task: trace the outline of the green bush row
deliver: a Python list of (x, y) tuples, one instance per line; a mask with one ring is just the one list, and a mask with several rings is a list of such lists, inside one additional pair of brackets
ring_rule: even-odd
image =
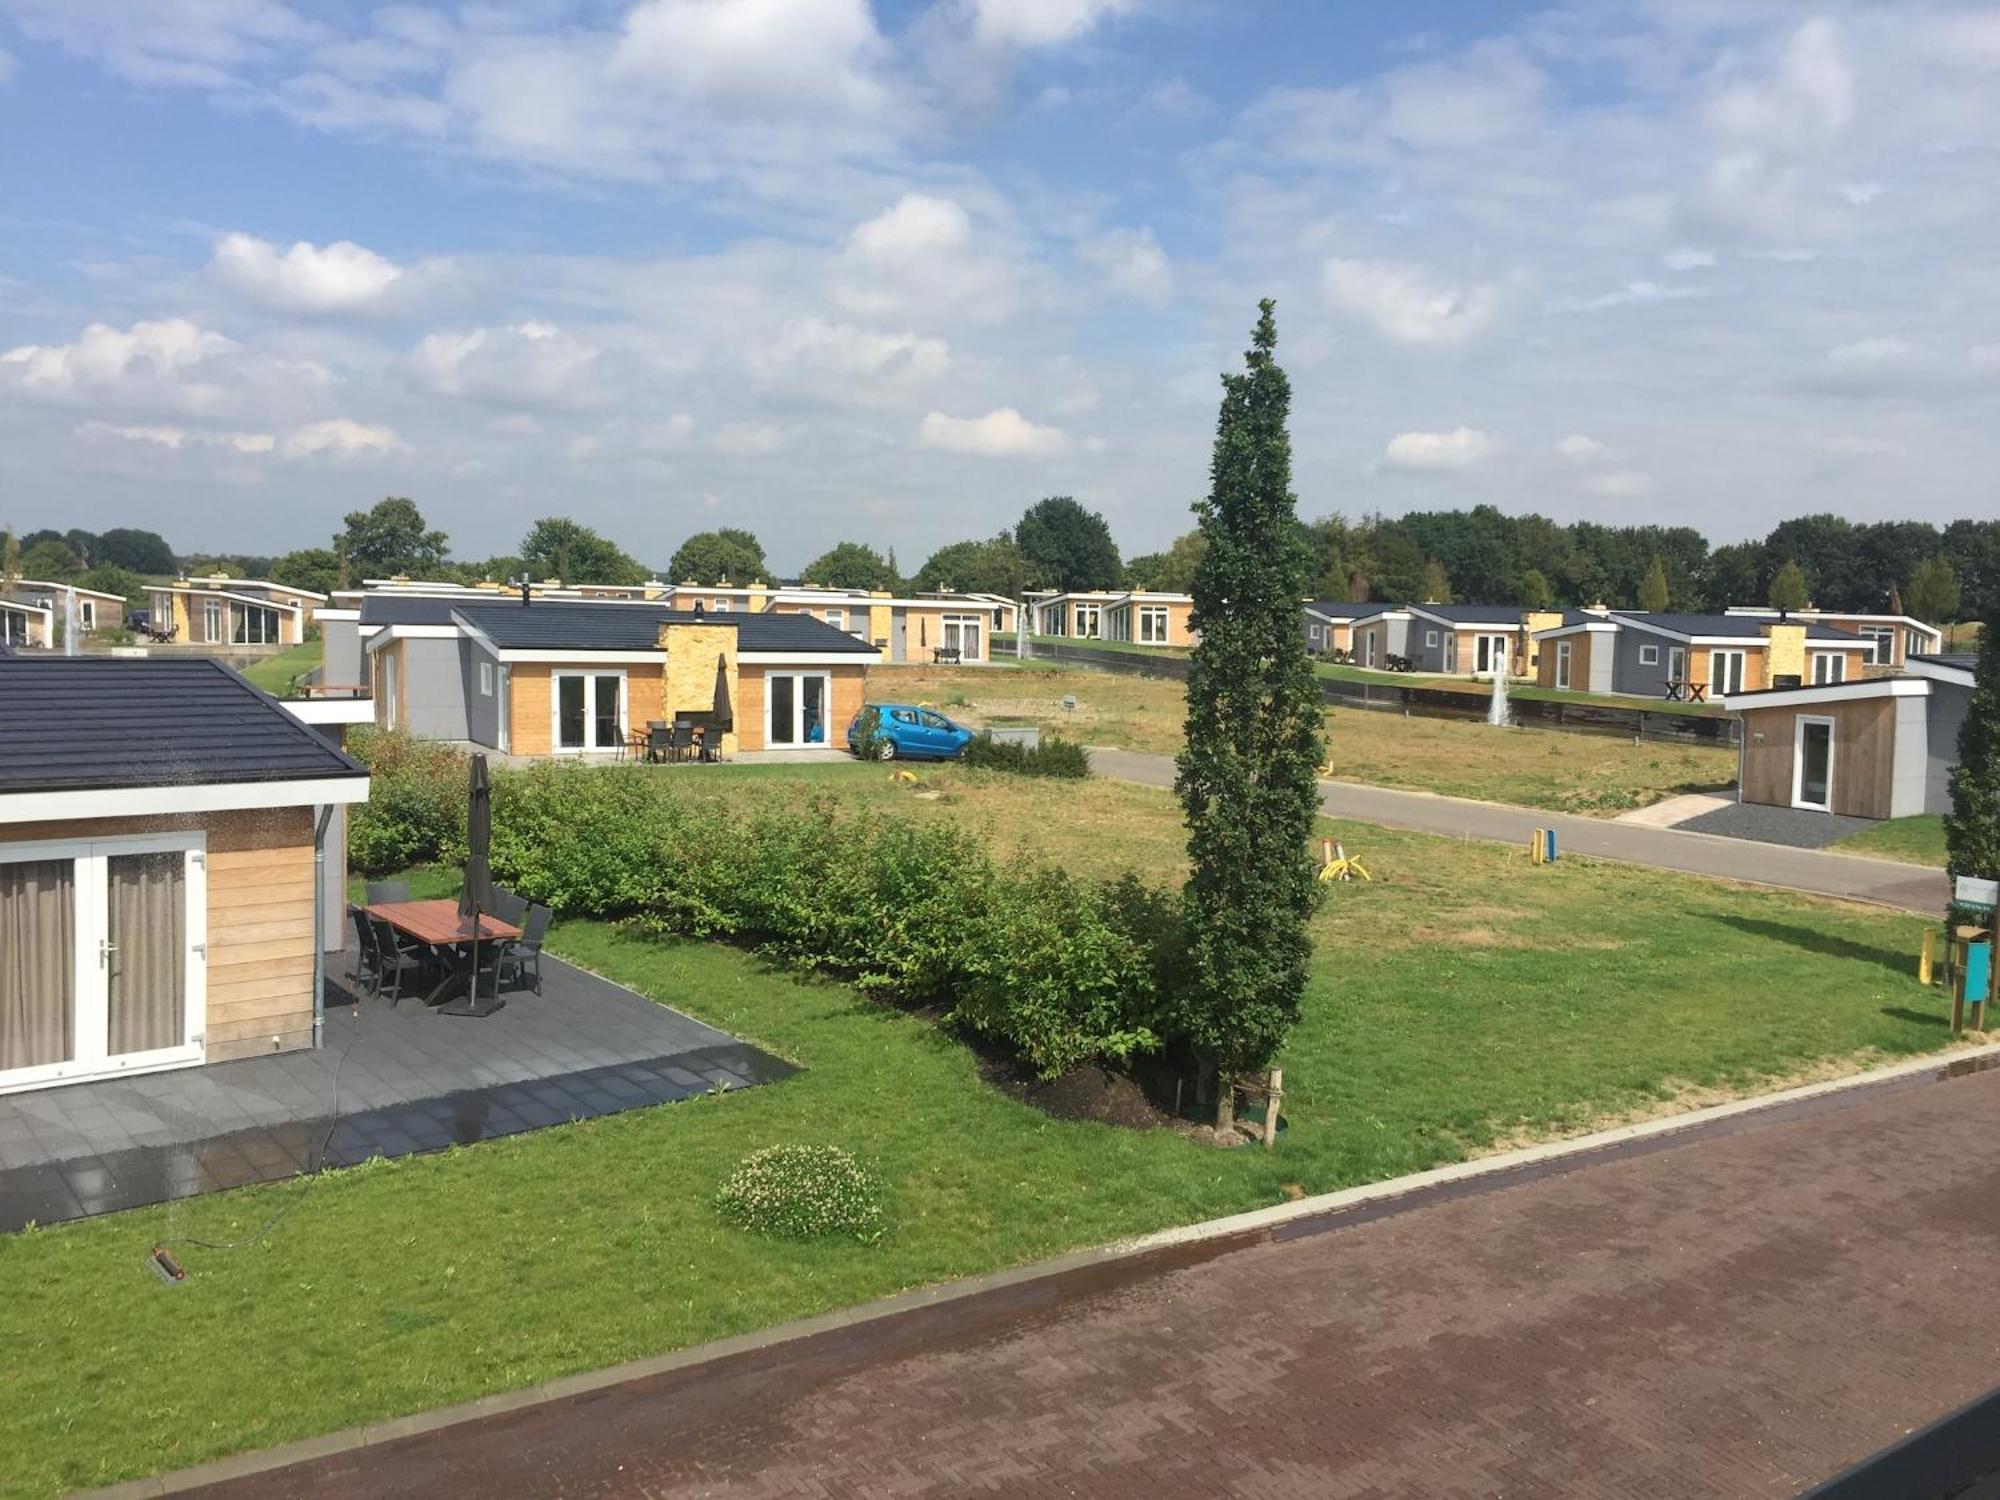
[[(1002, 868), (973, 836), (955, 827), (855, 817), (826, 795), (780, 810), (745, 813), (700, 792), (694, 783), (641, 768), (543, 765), (494, 775), (492, 868), (496, 879), (561, 915), (633, 920), (656, 934), (743, 941), (788, 964), (832, 973), (898, 1003), (940, 1006), (952, 1021), (1013, 1048), (1045, 1077), (1094, 1059), (1121, 1059), (1171, 1039), (1168, 954), (1178, 927), (1178, 898), (1130, 878), (1105, 886), (1050, 867)], [(464, 760), (453, 753), (373, 735), (359, 748), (377, 777), (356, 827), (355, 865), (368, 871), (463, 855)]]
[(979, 734), (967, 743), (962, 758), (966, 765), (1026, 775), (1082, 780), (1091, 774), (1088, 752), (1081, 744), (1053, 735), (1032, 746), (1017, 740), (997, 740), (990, 734)]

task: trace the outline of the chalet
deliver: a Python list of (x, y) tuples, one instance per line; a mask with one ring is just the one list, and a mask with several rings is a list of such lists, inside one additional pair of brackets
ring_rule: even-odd
[(1862, 676), (1870, 644), (1851, 633), (1824, 624), (1741, 614), (1652, 613), (1593, 609), (1565, 615), (1560, 623), (1532, 634), (1540, 655), (1535, 680), (1543, 687), (1643, 697), (1718, 700), (1726, 695), (1766, 689), (1851, 680)]
[(1330, 655), (1353, 650), (1353, 626), (1357, 620), (1375, 614), (1382, 607), (1377, 604), (1327, 600), (1309, 600), (1302, 606), (1302, 621), (1308, 649), (1314, 653)]
[(1844, 612), (1808, 608), (1783, 615), (1773, 608), (1731, 607), (1725, 613), (1763, 619), (1788, 619), (1815, 623), (1856, 635), (1869, 645), (1864, 665), (1880, 668), (1900, 669), (1910, 657), (1936, 654), (1943, 648), (1942, 630), (1905, 614)]
[(328, 603), (326, 595), (265, 581), (213, 576), (181, 579), (149, 589), (148, 629), (166, 640), (209, 645), (286, 647), (302, 643), (312, 612)]
[(1190, 594), (1161, 591), (1129, 590), (1060, 591), (1030, 591), (1024, 606), (1029, 612), (1031, 633), (1048, 636), (1119, 641), (1155, 645), (1190, 646), (1197, 638), (1192, 626), (1193, 600)]
[(1975, 657), (1907, 655), (1901, 673), (1728, 693), (1721, 701), (1741, 721), (1739, 788), (1741, 801), (1881, 820), (1950, 810), (1948, 782), (1974, 682)]

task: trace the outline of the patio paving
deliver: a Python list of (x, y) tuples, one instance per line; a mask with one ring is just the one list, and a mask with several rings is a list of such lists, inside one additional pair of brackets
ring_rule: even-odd
[(372, 997), (356, 998), (331, 980), (322, 1047), (167, 1072), (0, 1096), (0, 1232), (110, 1212), (385, 1157), (415, 1154), (779, 1079), (795, 1071), (790, 1065), (713, 1027), (545, 955), (543, 992), (507, 991), (505, 1008), (483, 1018), (442, 1016), (411, 997), (396, 1006)]
[(1843, 838), (1875, 826), (1874, 820), (1764, 804), (1734, 802), (1675, 824), (1681, 830), (1809, 849), (1825, 848)]

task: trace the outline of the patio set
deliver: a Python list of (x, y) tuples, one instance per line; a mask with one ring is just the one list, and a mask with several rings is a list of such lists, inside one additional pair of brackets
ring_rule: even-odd
[(632, 731), (626, 746), (628, 757), (652, 763), (719, 763), (722, 759), (722, 738), (725, 726), (719, 727), (712, 721), (706, 722), (683, 716), (678, 718), (670, 725), (665, 721), (649, 721), (644, 731)]
[(453, 1013), (488, 1014), (503, 989), (542, 991), (541, 956), (552, 914), (547, 906), (531, 903), (504, 887), (493, 885), (476, 917), (463, 914), (458, 900), (411, 900), (406, 881), (369, 882), (366, 905), (349, 905), (349, 915), (358, 945), (357, 967), (351, 977), (364, 991), (395, 1003), (412, 990), (422, 993), (428, 1005), (461, 996), (485, 1006)]

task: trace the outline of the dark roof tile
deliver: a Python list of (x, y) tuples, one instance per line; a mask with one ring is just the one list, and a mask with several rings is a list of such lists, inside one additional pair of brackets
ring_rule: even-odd
[(718, 611), (698, 615), (689, 611), (611, 602), (540, 602), (532, 604), (461, 604), (454, 614), (502, 650), (649, 651), (656, 647), (660, 625), (669, 623), (735, 626), (741, 652), (845, 653), (874, 654), (873, 645), (810, 615), (778, 612)]

